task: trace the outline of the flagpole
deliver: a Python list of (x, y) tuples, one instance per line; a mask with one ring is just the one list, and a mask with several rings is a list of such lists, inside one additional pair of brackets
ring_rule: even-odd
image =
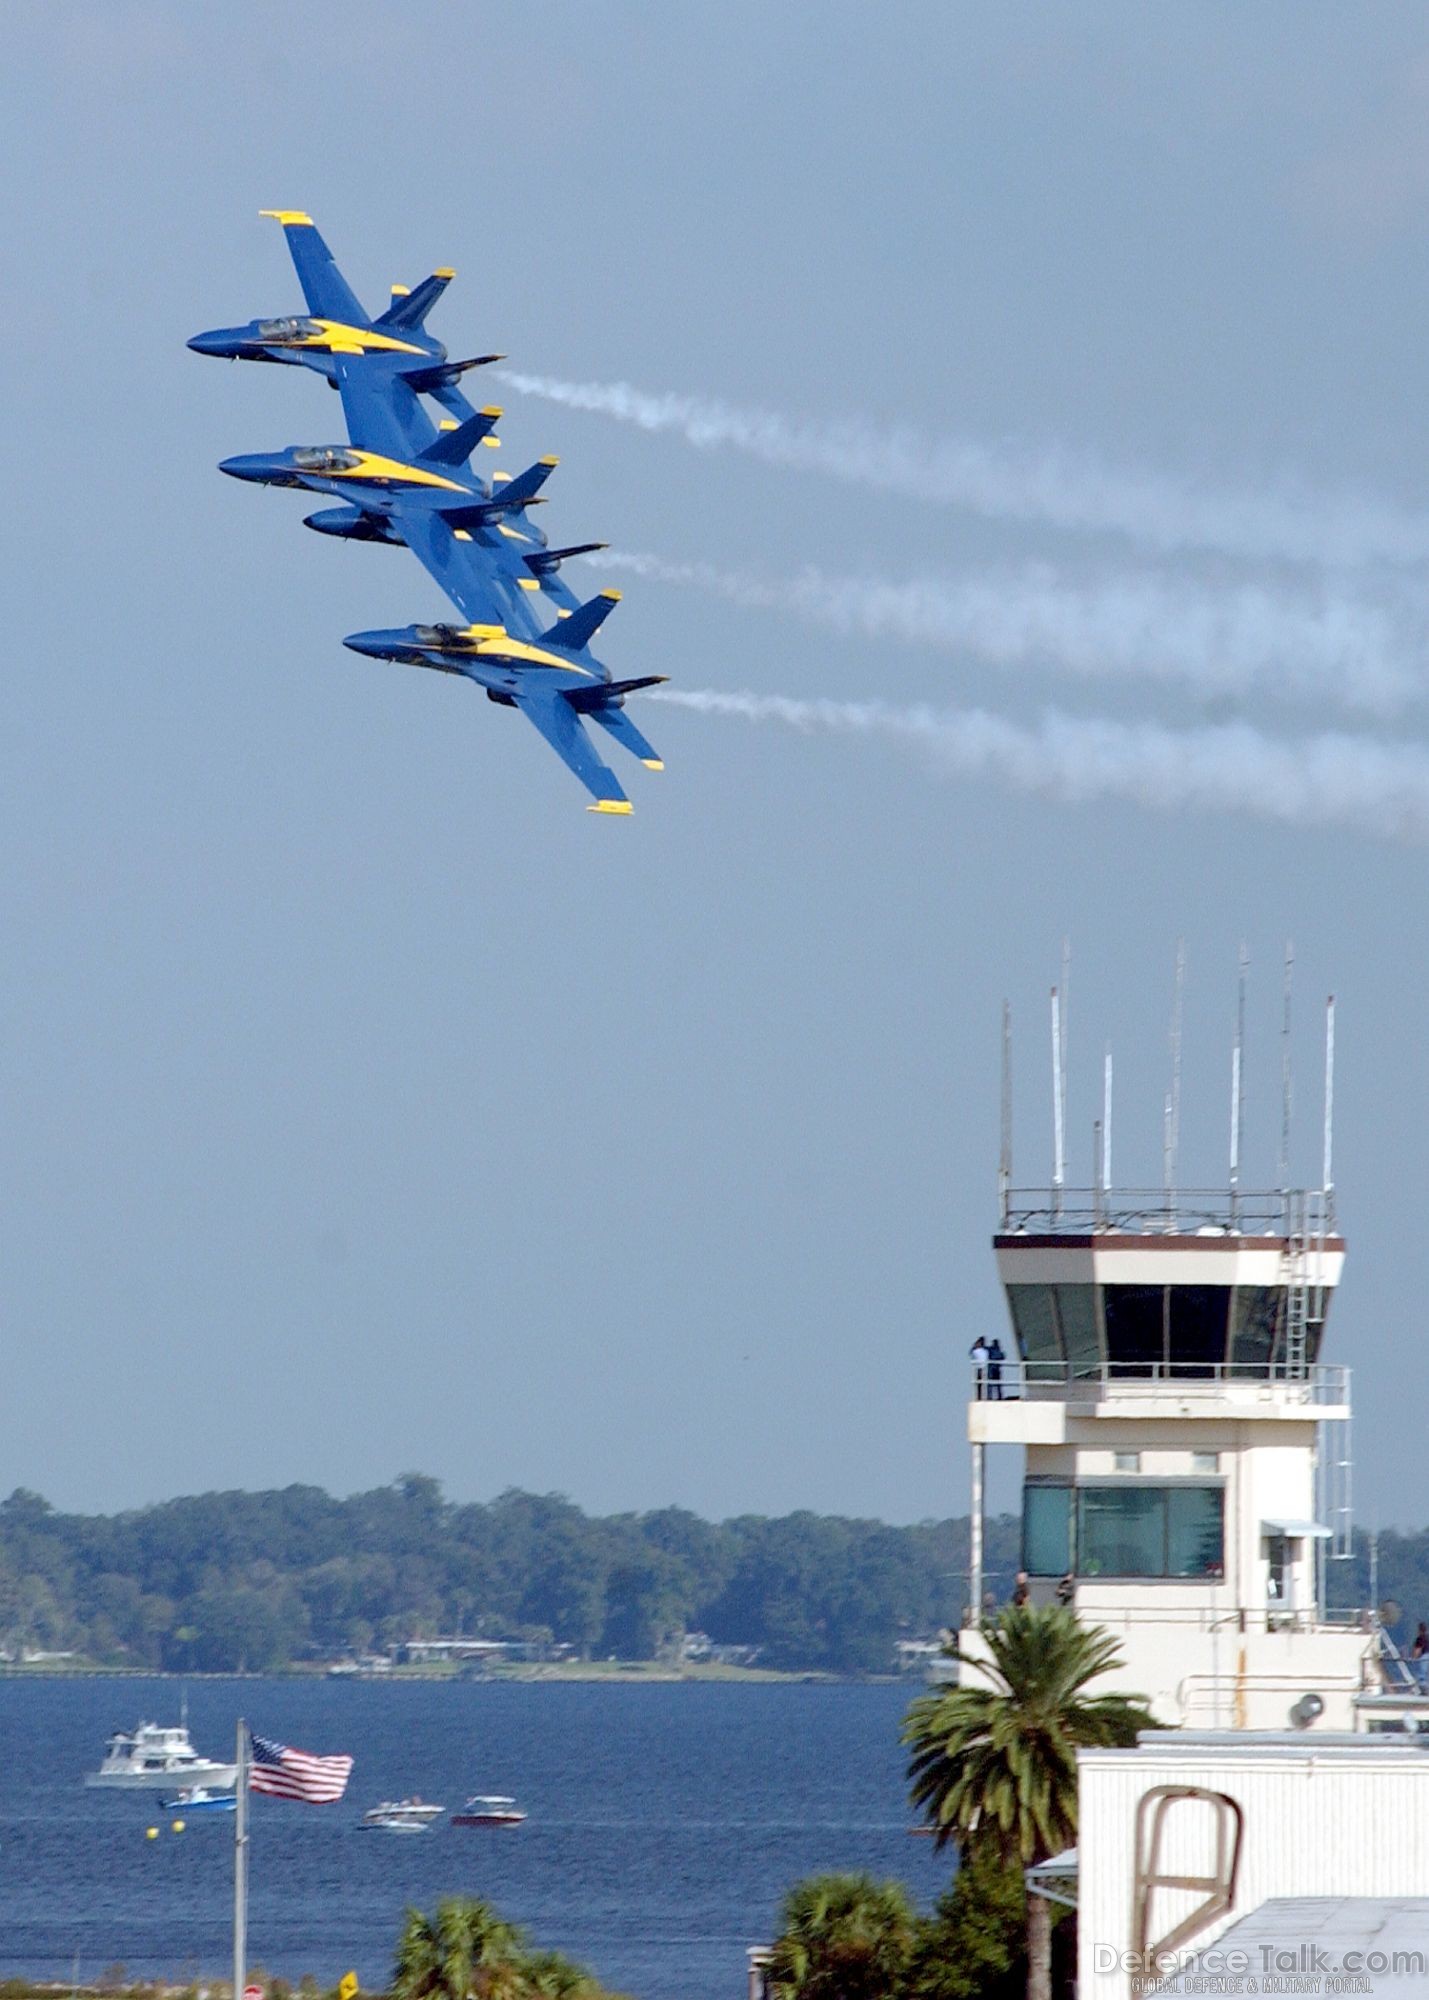
[(249, 1740), (245, 1720), (239, 1719), (237, 1727), (235, 1783), (234, 1921), (233, 1926), (233, 2000), (242, 2000), (246, 1981), (248, 1794)]

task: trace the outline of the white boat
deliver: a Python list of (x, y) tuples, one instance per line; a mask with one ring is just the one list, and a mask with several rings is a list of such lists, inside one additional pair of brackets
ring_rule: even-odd
[(149, 1788), (202, 1787), (216, 1791), (234, 1787), (236, 1776), (235, 1763), (222, 1764), (200, 1756), (194, 1749), (186, 1726), (164, 1727), (142, 1720), (132, 1732), (115, 1732), (108, 1740), (104, 1759), (98, 1771), (87, 1773), (84, 1782), (88, 1787)]
[(236, 1811), (236, 1795), (232, 1793), (214, 1793), (201, 1786), (182, 1790), (176, 1797), (160, 1800), (162, 1809), (169, 1812), (204, 1813), (220, 1813)]
[(453, 1815), (451, 1822), (454, 1826), (510, 1826), (524, 1823), (527, 1813), (517, 1808), (514, 1798), (500, 1795), (479, 1795), (470, 1798), (460, 1812)]
[(395, 1802), (386, 1801), (367, 1811), (361, 1820), (359, 1830), (381, 1831), (390, 1833), (405, 1834), (426, 1832), (445, 1810), (444, 1806), (428, 1804), (417, 1798)]

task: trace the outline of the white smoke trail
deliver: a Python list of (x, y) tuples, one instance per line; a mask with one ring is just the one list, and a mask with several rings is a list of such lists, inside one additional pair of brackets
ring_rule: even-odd
[(1220, 551), (1238, 558), (1273, 558), (1337, 566), (1376, 561), (1415, 565), (1429, 559), (1429, 517), (1360, 492), (1318, 494), (1289, 478), (1261, 493), (1199, 486), (1155, 473), (1106, 463), (1088, 454), (954, 438), (928, 440), (906, 426), (880, 432), (867, 422), (802, 420), (695, 396), (643, 391), (627, 383), (577, 382), (516, 371), (499, 371), (510, 387), (576, 409), (604, 414), (651, 432), (673, 432), (701, 450), (735, 448), (769, 465), (818, 472), (870, 490), (963, 507), (983, 515), (1096, 533), (1115, 533), (1165, 552), (1194, 548)]
[(1298, 594), (1249, 584), (1218, 590), (1142, 574), (1084, 583), (1041, 564), (959, 578), (887, 579), (834, 577), (809, 568), (776, 582), (698, 562), (671, 562), (646, 554), (613, 551), (591, 558), (595, 565), (705, 590), (746, 608), (784, 610), (832, 632), (974, 652), (1000, 665), (1045, 664), (1082, 676), (1131, 676), (1188, 684), (1205, 695), (1248, 694), (1260, 687), (1282, 696), (1305, 695), (1384, 714), (1424, 694), (1429, 628), (1423, 603), (1401, 597), (1394, 608), (1326, 590)]
[(1339, 827), (1381, 838), (1417, 843), (1429, 840), (1429, 752), (1340, 733), (1276, 740), (1244, 724), (1183, 730), (1048, 712), (1035, 727), (1019, 724), (983, 710), (893, 706), (877, 701), (808, 700), (746, 692), (662, 690), (649, 697), (698, 712), (782, 724), (795, 730), (880, 737), (924, 752), (941, 769), (962, 777), (998, 779), (1019, 790), (1073, 803), (1113, 798), (1160, 811), (1234, 812), (1297, 827)]

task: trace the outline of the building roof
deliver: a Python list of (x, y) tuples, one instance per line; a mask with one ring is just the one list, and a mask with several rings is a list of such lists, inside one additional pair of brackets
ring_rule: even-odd
[(1244, 1976), (1246, 1980), (1275, 1976), (1278, 1990), (1328, 1992), (1330, 1979), (1364, 1980), (1343, 1989), (1371, 1992), (1376, 2000), (1400, 2000), (1423, 1995), (1429, 1982), (1429, 1897), (1283, 1897), (1270, 1899), (1222, 1933), (1214, 1944), (1196, 1953), (1155, 1989), (1158, 1997), (1221, 1990), (1203, 1983), (1208, 1979)]

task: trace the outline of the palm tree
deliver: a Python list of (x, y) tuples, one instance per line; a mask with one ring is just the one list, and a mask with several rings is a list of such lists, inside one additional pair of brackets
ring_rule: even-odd
[(817, 1876), (796, 1884), (786, 1895), (781, 1914), (781, 1931), (771, 1950), (768, 1975), (779, 2000), (885, 2000), (898, 1989), (912, 1953), (915, 1917), (905, 1889), (897, 1882), (878, 1882), (864, 1874)]
[(489, 1903), (479, 1898), (453, 1897), (439, 1901), (434, 1917), (409, 1907), (399, 1938), (391, 1990), (392, 2000), (517, 2000), (523, 1991), (523, 1933), (501, 1918)]
[[(1077, 1839), (1077, 1749), (1083, 1747), (1130, 1745), (1154, 1720), (1137, 1696), (1086, 1693), (1088, 1684), (1123, 1663), (1118, 1644), (1104, 1629), (1084, 1627), (1067, 1608), (1012, 1607), (983, 1628), (989, 1658), (948, 1649), (978, 1679), (922, 1696), (909, 1707), (902, 1738), (912, 1751), (908, 1768), (911, 1798), (933, 1828), (938, 1845), (990, 1842), (1005, 1866), (1025, 1869), (1066, 1849)], [(1028, 2000), (1050, 2000), (1051, 1912), (1045, 1897), (1027, 1897)]]
[(538, 1951), (524, 1955), (520, 1967), (524, 1993), (531, 2000), (604, 2000), (604, 1990), (586, 1968), (556, 1951)]

